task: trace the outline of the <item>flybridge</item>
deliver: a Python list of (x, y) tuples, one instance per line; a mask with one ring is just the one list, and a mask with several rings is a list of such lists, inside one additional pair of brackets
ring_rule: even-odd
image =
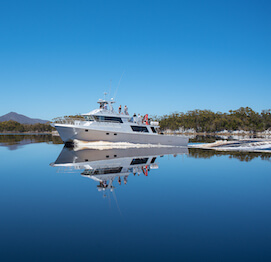
[(101, 104), (100, 105), (100, 109), (102, 108), (107, 110), (107, 108), (108, 106), (108, 110), (111, 112), (114, 112), (114, 108), (113, 108), (112, 104), (116, 102), (113, 100), (113, 98), (111, 98), (111, 100), (108, 101), (106, 100), (99, 99), (97, 103)]
[(97, 103), (99, 104), (99, 109), (95, 109), (88, 113), (82, 114), (83, 116), (96, 115), (101, 115), (99, 114), (106, 115), (104, 114), (111, 115), (121, 115), (121, 117), (124, 117), (129, 118), (129, 114), (127, 110), (126, 115), (125, 113), (123, 114), (120, 110), (118, 114), (115, 110), (114, 111), (113, 105), (115, 102), (113, 99), (112, 97), (111, 100), (101, 99), (99, 99)]

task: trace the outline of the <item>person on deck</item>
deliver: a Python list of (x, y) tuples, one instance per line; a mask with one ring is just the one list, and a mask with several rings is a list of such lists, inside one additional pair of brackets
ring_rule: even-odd
[(138, 114), (138, 116), (137, 120), (138, 124), (142, 124), (142, 119), (140, 114)]
[(127, 115), (128, 115), (128, 109), (126, 105), (125, 104), (124, 110), (124, 114)]
[(137, 117), (135, 113), (134, 112), (133, 118), (133, 122), (136, 123), (137, 121)]
[(119, 114), (120, 114), (122, 109), (121, 104), (119, 107)]

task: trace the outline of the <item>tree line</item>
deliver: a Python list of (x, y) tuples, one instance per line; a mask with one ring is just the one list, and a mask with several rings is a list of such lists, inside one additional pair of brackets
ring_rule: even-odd
[(177, 130), (181, 128), (188, 129), (193, 129), (197, 132), (217, 132), (225, 130), (232, 131), (237, 130), (252, 131), (254, 132), (259, 131), (263, 131), (271, 128), (271, 109), (264, 110), (260, 113), (254, 111), (248, 107), (242, 107), (236, 110), (231, 110), (227, 113), (216, 112), (216, 113), (209, 110), (198, 110), (198, 109), (184, 113), (180, 112), (171, 114), (156, 118), (160, 122), (160, 126), (162, 130), (170, 129), (171, 130)]
[(50, 132), (54, 130), (56, 130), (49, 124), (43, 124), (39, 123), (33, 124), (21, 124), (15, 121), (10, 120), (8, 121), (0, 122), (0, 132), (20, 132), (18, 133), (25, 132)]

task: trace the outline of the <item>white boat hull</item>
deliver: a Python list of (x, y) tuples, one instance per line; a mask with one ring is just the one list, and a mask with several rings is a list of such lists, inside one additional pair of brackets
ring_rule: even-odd
[(189, 138), (185, 136), (165, 135), (150, 133), (136, 132), (132, 133), (128, 132), (114, 131), (99, 130), (91, 128), (90, 126), (86, 127), (80, 127), (70, 125), (58, 124), (54, 124), (54, 126), (57, 130), (60, 136), (64, 143), (71, 142), (76, 139), (77, 140), (93, 142), (95, 141), (118, 142), (126, 142), (140, 144), (155, 144), (159, 145), (182, 146), (187, 146)]

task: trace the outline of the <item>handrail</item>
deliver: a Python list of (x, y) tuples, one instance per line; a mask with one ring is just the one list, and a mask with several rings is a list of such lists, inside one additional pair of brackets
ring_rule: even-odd
[(89, 122), (82, 118), (60, 118), (56, 120), (52, 123), (67, 124), (72, 124), (79, 125), (83, 123), (81, 122)]

